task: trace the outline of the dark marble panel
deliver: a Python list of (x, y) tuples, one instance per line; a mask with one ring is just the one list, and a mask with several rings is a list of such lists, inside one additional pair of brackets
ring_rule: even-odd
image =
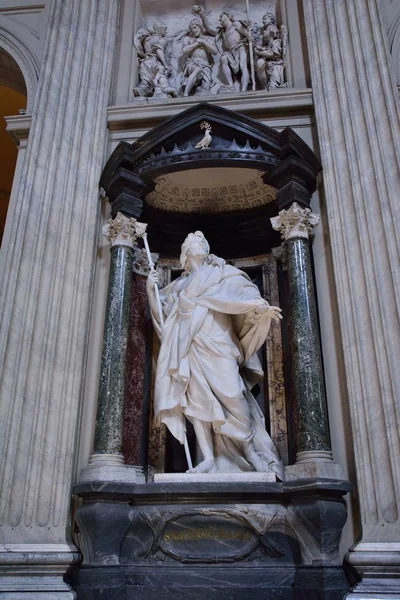
[(244, 563), (250, 561), (256, 564), (276, 562), (290, 564), (301, 562), (300, 546), (292, 525), (286, 521), (286, 511), (279, 505), (257, 505), (253, 507), (238, 505), (229, 505), (210, 508), (206, 505), (194, 505), (173, 508), (166, 505), (155, 507), (134, 507), (134, 514), (127, 532), (121, 544), (120, 553), (120, 564), (131, 564), (160, 563), (177, 565), (177, 563), (198, 564)]
[(128, 502), (109, 502), (99, 499), (99, 501), (90, 501), (83, 503), (81, 507), (77, 510), (76, 523), (80, 533), (80, 547), (83, 557), (83, 565), (118, 565), (120, 560), (120, 551), (121, 543), (130, 524), (133, 517), (133, 511)]
[(145, 504), (157, 502), (182, 503), (206, 498), (210, 501), (218, 502), (243, 500), (247, 502), (272, 501), (288, 502), (295, 497), (319, 497), (323, 496), (341, 498), (352, 489), (351, 482), (343, 480), (310, 478), (285, 482), (267, 483), (258, 482), (248, 483), (233, 482), (227, 483), (154, 483), (140, 484), (121, 482), (86, 482), (75, 485), (73, 489), (73, 493), (83, 498), (91, 498), (128, 499), (133, 504)]
[(76, 591), (78, 600), (127, 600), (126, 581), (126, 574), (124, 570), (116, 568), (104, 567), (102, 569), (82, 568), (77, 575), (73, 587)]
[(173, 587), (149, 588), (145, 589), (129, 586), (127, 589), (127, 600), (158, 600), (162, 599), (175, 600), (275, 600), (293, 600), (293, 591), (291, 587), (287, 588), (275, 588), (268, 586), (261, 588), (252, 586), (235, 588), (219, 587), (205, 587), (200, 585), (195, 587)]
[(146, 293), (146, 282), (145, 278), (134, 273), (132, 277), (131, 303), (130, 314), (128, 343), (126, 365), (125, 396), (123, 423), (123, 454), (128, 465), (143, 465), (142, 446), (142, 437), (145, 430), (143, 426), (144, 398), (144, 385), (146, 354), (146, 328), (147, 324), (146, 315), (147, 298)]
[(321, 600), (322, 597), (325, 600), (342, 600), (350, 592), (348, 582), (342, 568), (334, 567), (322, 567), (318, 569), (309, 569), (301, 567), (297, 569), (294, 582), (294, 600)]
[(267, 587), (276, 588), (292, 588), (296, 571), (294, 565), (276, 566), (268, 570), (264, 567), (256, 564), (246, 565), (237, 564), (195, 566), (183, 565), (176, 567), (158, 565), (156, 569), (152, 567), (139, 567), (127, 571), (126, 582), (128, 586), (140, 587), (181, 588), (228, 588), (232, 589), (250, 587), (254, 589), (261, 589)]

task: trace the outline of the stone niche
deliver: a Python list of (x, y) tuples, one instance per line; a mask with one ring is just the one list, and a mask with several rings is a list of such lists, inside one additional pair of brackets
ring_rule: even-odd
[[(213, 96), (238, 92), (273, 89), (287, 86), (288, 34), (285, 15), (279, 0), (251, 0), (248, 16), (245, 1), (227, 3), (222, 0), (210, 0), (197, 5), (191, 0), (143, 0), (137, 3), (133, 41), (133, 63), (136, 67), (136, 80), (133, 87), (134, 101), (151, 98), (160, 99), (165, 98)], [(226, 17), (220, 17), (226, 11)]]
[[(271, 305), (281, 305), (285, 318), (282, 325), (272, 326), (260, 359), (267, 376), (253, 393), (287, 472), (282, 481), (274, 481), (275, 474), (228, 471), (234, 478), (187, 479), (182, 446), (173, 447), (162, 428), (153, 422), (154, 365), (158, 349), (147, 314), (145, 262), (140, 244), (135, 249), (135, 261), (128, 246), (116, 244), (112, 249), (108, 306), (112, 306), (112, 326), (105, 327), (103, 373), (125, 373), (125, 389), (110, 379), (102, 378), (93, 459), (96, 471), (91, 475), (90, 464), (73, 491), (82, 500), (76, 515), (77, 538), (83, 561), (72, 582), (79, 600), (159, 600), (214, 599), (239, 600), (343, 600), (350, 589), (339, 559), (339, 540), (347, 514), (344, 496), (352, 488), (337, 471), (331, 457), (316, 316), (309, 319), (306, 314), (316, 315), (308, 237), (288, 240), (286, 265), (278, 233), (270, 221), (289, 214), (296, 225), (310, 226), (310, 198), (315, 190), (320, 166), (318, 160), (301, 138), (289, 128), (279, 132), (243, 115), (203, 101), (145, 133), (134, 145), (122, 141), (107, 160), (100, 182), (110, 202), (112, 216), (120, 225), (133, 217), (147, 224), (148, 245), (157, 257), (161, 288), (179, 275), (181, 242), (190, 231), (203, 230), (214, 253), (227, 258), (231, 264), (245, 270)], [(195, 458), (196, 442), (188, 428), (188, 447)], [(118, 284), (125, 272), (127, 282), (132, 271), (132, 286)], [(299, 338), (302, 345), (296, 355), (291, 349)], [(127, 337), (126, 361), (120, 339)], [(115, 468), (116, 447), (123, 464)], [(308, 458), (305, 468), (296, 457)], [(120, 330), (122, 338), (107, 335)], [(260, 479), (258, 475), (273, 475), (272, 479)], [(205, 122), (211, 137), (206, 142)]]

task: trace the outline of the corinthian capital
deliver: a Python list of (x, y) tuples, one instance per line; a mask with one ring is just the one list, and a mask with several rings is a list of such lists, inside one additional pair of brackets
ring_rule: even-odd
[(111, 242), (111, 246), (120, 245), (128, 246), (133, 248), (139, 233), (137, 230), (137, 222), (135, 218), (129, 218), (118, 212), (114, 219), (109, 219), (108, 223), (109, 224), (103, 227), (103, 235)]
[(295, 238), (302, 238), (309, 239), (313, 232), (314, 227), (318, 225), (320, 219), (319, 215), (312, 213), (310, 208), (303, 208), (294, 202), (289, 209), (280, 211), (278, 216), (271, 218), (271, 222), (273, 229), (279, 231), (284, 241)]

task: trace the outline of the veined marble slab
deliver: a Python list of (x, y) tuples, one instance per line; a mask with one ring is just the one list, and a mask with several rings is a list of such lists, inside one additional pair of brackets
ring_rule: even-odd
[(154, 477), (154, 483), (170, 483), (174, 482), (179, 483), (187, 483), (198, 482), (211, 483), (252, 482), (276, 482), (276, 475), (272, 472), (243, 472), (239, 473), (198, 473), (166, 473), (156, 474)]

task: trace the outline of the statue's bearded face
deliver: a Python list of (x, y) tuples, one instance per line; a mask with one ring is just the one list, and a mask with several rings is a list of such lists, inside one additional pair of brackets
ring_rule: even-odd
[(189, 265), (188, 264), (188, 257), (202, 257), (206, 258), (209, 254), (210, 250), (209, 245), (207, 241), (202, 232), (198, 232), (189, 234), (182, 245), (180, 261), (183, 269), (188, 269)]
[(189, 246), (187, 250), (187, 255), (196, 256), (207, 256), (207, 252), (204, 246), (203, 242), (200, 238), (194, 237), (191, 241)]

